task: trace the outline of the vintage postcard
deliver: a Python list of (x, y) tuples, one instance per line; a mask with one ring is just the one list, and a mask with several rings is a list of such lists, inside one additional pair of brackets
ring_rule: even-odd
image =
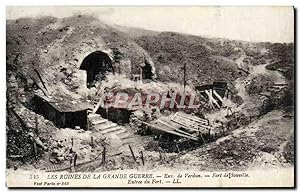
[(6, 181), (6, 187), (58, 188), (75, 187), (96, 188), (179, 187), (183, 188), (224, 187), (284, 187), (293, 188), (295, 176), (294, 169), (295, 90), (294, 33), (294, 6), (255, 7), (197, 6), (110, 7), (92, 6), (88, 7), (68, 6), (7, 6), (6, 11)]

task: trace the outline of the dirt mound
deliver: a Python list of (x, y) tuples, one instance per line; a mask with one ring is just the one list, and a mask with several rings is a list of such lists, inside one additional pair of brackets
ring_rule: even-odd
[(159, 80), (164, 81), (170, 80), (183, 83), (183, 72), (182, 68), (185, 63), (187, 66), (187, 76), (190, 84), (209, 84), (213, 81), (218, 80), (224, 80), (231, 82), (240, 77), (245, 77), (248, 70), (246, 65), (257, 65), (270, 63), (268, 68), (284, 72), (289, 78), (287, 79), (292, 79), (293, 75), (293, 58), (294, 54), (293, 50), (294, 44), (266, 43), (252, 43), (248, 42), (216, 38), (202, 38), (202, 37), (170, 32), (161, 32), (163, 33), (149, 35), (149, 33), (135, 37), (136, 42), (149, 52), (153, 59), (156, 65), (157, 73)]
[[(155, 77), (155, 68), (153, 63), (147, 52), (145, 51), (123, 33), (107, 25), (102, 23), (94, 17), (81, 15), (77, 15), (71, 17), (59, 19), (54, 17), (32, 18), (23, 18), (15, 20), (7, 20), (6, 48), (7, 68), (7, 109), (15, 109), (16, 112), (21, 112), (19, 103), (24, 105), (26, 110), (33, 113), (34, 104), (32, 104), (32, 98), (37, 89), (36, 83), (41, 83), (39, 76), (41, 77), (46, 88), (50, 95), (68, 97), (73, 99), (85, 98), (87, 90), (86, 75), (86, 71), (80, 70), (83, 61), (90, 54), (98, 51), (107, 55), (116, 71), (126, 75), (129, 79), (131, 74), (140, 73), (140, 67), (146, 65), (150, 66), (154, 79)], [(32, 145), (27, 132), (31, 132), (32, 128), (27, 128), (21, 125), (17, 119), (12, 115), (8, 113), (8, 119), (12, 123), (7, 122), (7, 143), (9, 146), (8, 154), (17, 155), (21, 153), (27, 148), (28, 154), (32, 154)], [(45, 135), (51, 134), (51, 129), (46, 125), (39, 125), (45, 128)], [(22, 117), (22, 112), (20, 117), (34, 125), (36, 122), (29, 120), (28, 116)], [(14, 126), (18, 126), (19, 130), (13, 131)], [(16, 146), (13, 144), (22, 144), (22, 146)], [(21, 134), (23, 137), (16, 137)], [(34, 120), (34, 116), (29, 117)], [(35, 72), (39, 71), (39, 75)]]
[(151, 66), (151, 70), (155, 79), (155, 68), (153, 63), (146, 51), (145, 51), (123, 33), (101, 22), (97, 19), (89, 16), (79, 15), (60, 19), (48, 17), (37, 19), (23, 19), (7, 21), (7, 64), (8, 74), (16, 71), (18, 75), (17, 79), (23, 79), (27, 80), (29, 77), (36, 76), (36, 73), (32, 70), (37, 69), (43, 79), (48, 90), (55, 95), (55, 93), (73, 94), (84, 95), (83, 93), (85, 84), (81, 84), (83, 75), (79, 70), (81, 64), (86, 56), (96, 51), (100, 51), (106, 53), (113, 62), (113, 66), (117, 71), (129, 76), (133, 73), (140, 73), (140, 68), (146, 63)]
[(198, 85), (205, 84), (209, 84), (213, 81), (218, 80), (224, 80), (231, 81), (239, 77), (240, 77), (237, 67), (233, 60), (226, 58), (225, 52), (223, 57), (221, 51), (215, 49), (210, 42), (203, 38), (199, 37), (168, 32), (164, 32), (154, 36), (143, 36), (136, 38), (137, 43), (150, 53), (156, 65), (158, 77), (160, 81), (174, 81), (179, 83), (183, 83), (183, 72), (182, 68), (185, 63), (187, 66), (187, 79), (189, 84)]
[(188, 165), (196, 166), (201, 169), (208, 170), (226, 170), (230, 169), (235, 170), (243, 170), (251, 168), (272, 167), (290, 167), (293, 163), (293, 146), (291, 145), (293, 140), (293, 131), (292, 127), (293, 123), (293, 119), (288, 118), (284, 118), (282, 112), (278, 111), (272, 111), (246, 126), (241, 127), (233, 131), (228, 135), (220, 138), (215, 142), (206, 145), (196, 150), (191, 151), (184, 155), (180, 156), (180, 161)]

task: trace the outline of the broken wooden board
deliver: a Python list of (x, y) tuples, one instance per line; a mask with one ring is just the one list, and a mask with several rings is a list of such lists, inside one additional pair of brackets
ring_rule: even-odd
[(165, 127), (161, 126), (156, 126), (158, 125), (150, 124), (145, 122), (141, 122), (145, 125), (146, 125), (151, 128), (156, 130), (164, 132), (175, 135), (186, 138), (197, 141), (199, 140), (199, 138), (194, 136), (184, 134), (175, 130)]
[[(181, 129), (180, 125), (178, 128), (174, 127), (171, 126), (169, 121), (167, 122), (161, 120), (157, 120), (157, 123), (159, 123), (169, 128), (174, 130), (175, 131), (183, 134), (188, 136), (195, 137), (195, 136), (189, 133), (182, 130)], [(190, 128), (192, 129), (187, 128), (187, 130), (195, 132), (199, 131), (194, 129)]]
[(151, 123), (151, 124), (144, 122), (143, 123), (153, 129), (175, 135), (181, 137), (198, 141), (203, 134), (209, 134), (212, 127), (209, 126), (209, 121), (196, 116), (190, 115), (182, 112), (178, 112), (173, 115), (168, 117), (162, 117), (159, 119)]
[(180, 112), (176, 112), (172, 117), (172, 121), (173, 120), (177, 117), (179, 116), (193, 121), (200, 123), (200, 124), (209, 125), (209, 121), (205, 119), (200, 118), (196, 116), (191, 115), (184, 113)]
[(177, 112), (172, 116), (171, 121), (174, 122), (184, 128), (188, 130), (195, 131), (195, 130), (203, 134), (207, 134), (213, 128), (209, 126), (209, 121), (205, 119), (200, 118), (196, 116), (191, 115), (181, 112)]

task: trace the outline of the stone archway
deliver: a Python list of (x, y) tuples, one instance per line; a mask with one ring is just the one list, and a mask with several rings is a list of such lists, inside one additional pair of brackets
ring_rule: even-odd
[(81, 70), (86, 70), (87, 72), (87, 87), (89, 88), (94, 87), (96, 82), (104, 79), (106, 71), (107, 72), (113, 72), (114, 74), (114, 70), (112, 65), (112, 61), (108, 55), (108, 54), (105, 53), (100, 51), (96, 51), (89, 54), (89, 55), (84, 58), (80, 67)]

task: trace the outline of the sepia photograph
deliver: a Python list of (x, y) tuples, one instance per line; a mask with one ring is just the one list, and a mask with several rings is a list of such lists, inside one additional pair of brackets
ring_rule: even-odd
[(295, 187), (295, 161), (295, 83), (294, 6), (288, 6), (86, 6), (6, 6), (6, 187), (57, 188), (83, 187), (87, 188), (178, 187), (184, 188), (223, 187)]

